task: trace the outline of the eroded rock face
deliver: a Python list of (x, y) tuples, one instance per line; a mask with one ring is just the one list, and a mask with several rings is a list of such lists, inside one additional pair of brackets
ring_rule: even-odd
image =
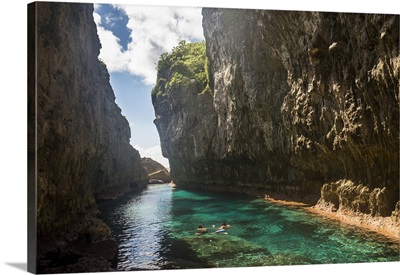
[(142, 158), (142, 163), (148, 175), (149, 179), (149, 183), (167, 183), (171, 182), (171, 177), (169, 171), (161, 164), (154, 160), (150, 158)]
[(389, 208), (387, 203), (390, 199), (390, 195), (386, 187), (371, 189), (361, 184), (356, 184), (348, 180), (341, 180), (336, 182), (324, 184), (321, 190), (321, 198), (317, 204), (321, 207), (329, 208), (333, 211), (336, 211), (345, 209), (366, 214), (369, 214), (373, 216), (391, 216), (393, 209)]
[[(88, 229), (83, 226), (72, 230), (86, 214), (87, 210), (95, 204), (95, 196), (112, 188), (127, 191), (144, 187), (147, 182), (147, 175), (142, 165), (139, 153), (129, 144), (130, 130), (127, 120), (122, 116), (120, 108), (116, 105), (114, 93), (109, 83), (109, 76), (106, 66), (97, 58), (101, 47), (93, 17), (93, 5), (87, 4), (57, 3), (35, 3), (30, 6), (30, 30), (36, 32), (30, 36), (29, 49), (31, 60), (29, 69), (30, 81), (28, 97), (29, 107), (29, 143), (28, 154), (30, 164), (34, 163), (36, 154), (36, 166), (30, 165), (31, 169), (36, 169), (35, 179), (29, 184), (36, 184), (37, 198), (36, 219), (38, 239), (46, 243), (51, 241), (50, 236), (57, 236), (58, 242), (49, 245), (60, 245), (63, 238), (69, 241), (79, 237), (80, 232)], [(96, 232), (90, 232), (91, 239), (96, 239)], [(74, 231), (75, 236), (66, 236)]]
[(156, 115), (161, 115), (155, 122), (161, 137), (163, 153), (170, 161), (172, 179), (178, 187), (208, 189), (262, 194), (267, 193), (277, 198), (291, 199), (314, 204), (320, 199), (320, 189), (324, 183), (344, 179), (361, 183), (373, 191), (377, 187), (376, 201), (380, 200), (380, 192), (384, 192), (384, 206), (378, 202), (374, 204), (382, 210), (367, 210), (384, 215), (394, 208), (398, 199), (399, 157), (398, 152), (399, 96), (398, 91), (400, 58), (399, 53), (399, 15), (325, 13), (307, 12), (218, 9), (203, 9), (203, 23), (209, 67), (212, 96), (202, 95), (192, 89), (188, 89), (184, 92), (176, 91), (154, 102)]
[(400, 201), (398, 202), (397, 203), (395, 207), (395, 209), (392, 213), (392, 219), (399, 224), (400, 224)]

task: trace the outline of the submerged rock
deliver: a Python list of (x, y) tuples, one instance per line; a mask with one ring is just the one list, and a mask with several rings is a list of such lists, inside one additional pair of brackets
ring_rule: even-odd
[(200, 260), (207, 260), (207, 264), (213, 267), (241, 267), (262, 266), (283, 265), (314, 264), (319, 263), (306, 257), (293, 254), (271, 254), (267, 248), (234, 236), (226, 235), (204, 235), (197, 237), (188, 237), (184, 238), (184, 242), (189, 246), (190, 250), (194, 251)]
[(263, 265), (261, 262), (263, 258), (270, 256), (271, 254), (268, 249), (237, 237), (228, 235), (201, 235), (203, 236), (187, 237), (184, 240), (190, 248), (192, 250), (196, 253), (199, 259), (208, 260), (207, 263), (212, 266), (217, 267), (233, 267), (256, 266)]
[(292, 265), (296, 265), (315, 264), (322, 264), (321, 262), (314, 260), (312, 260), (304, 256), (302, 256), (295, 254), (281, 253), (277, 253), (270, 256), (263, 258), (261, 266), (273, 266)]

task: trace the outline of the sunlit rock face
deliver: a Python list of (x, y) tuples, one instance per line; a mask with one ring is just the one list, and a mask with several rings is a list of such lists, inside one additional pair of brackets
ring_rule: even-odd
[(171, 177), (169, 172), (163, 165), (156, 161), (150, 158), (145, 157), (143, 158), (142, 159), (142, 163), (148, 175), (149, 179), (149, 183), (170, 183), (171, 181)]
[(127, 120), (122, 116), (120, 108), (116, 105), (114, 93), (109, 83), (109, 76), (106, 66), (97, 58), (101, 47), (93, 17), (93, 5), (87, 4), (55, 3), (36, 3), (36, 24), (31, 22), (36, 29), (36, 37), (29, 41), (30, 53), (36, 53), (36, 66), (31, 67), (30, 75), (36, 77), (36, 89), (29, 92), (29, 117), (35, 118), (35, 123), (29, 124), (30, 144), (28, 153), (31, 158), (37, 152), (37, 227), (39, 236), (65, 232), (70, 225), (78, 220), (89, 207), (95, 203), (95, 196), (112, 188), (126, 191), (145, 187), (147, 175), (142, 165), (139, 153), (129, 144), (130, 130)]
[(277, 198), (291, 199), (315, 204), (320, 197), (323, 184), (344, 179), (374, 189), (385, 190), (385, 197), (382, 215), (388, 215), (399, 200), (399, 144), (398, 140), (399, 110), (399, 15), (391, 15), (221, 9), (203, 9), (203, 25), (206, 42), (210, 93), (203, 93), (190, 85), (185, 89), (177, 89), (153, 100), (156, 113), (156, 123), (160, 136), (163, 153), (170, 161), (172, 179), (178, 187), (207, 189), (272, 195)]
[(332, 208), (331, 211), (336, 212), (336, 211), (345, 209), (367, 214), (374, 216), (391, 216), (393, 209), (389, 209), (387, 202), (390, 198), (390, 193), (385, 186), (382, 189), (378, 188), (371, 189), (361, 184), (355, 184), (354, 182), (347, 180), (338, 180), (340, 181), (324, 184), (321, 190), (321, 198), (318, 202), (318, 207), (323, 207)]

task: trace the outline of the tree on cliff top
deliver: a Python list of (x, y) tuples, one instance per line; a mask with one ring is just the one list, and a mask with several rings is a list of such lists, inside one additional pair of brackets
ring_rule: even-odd
[(196, 83), (200, 91), (204, 92), (204, 91), (209, 90), (208, 65), (208, 61), (206, 57), (205, 42), (186, 43), (183, 39), (176, 47), (174, 47), (171, 53), (164, 53), (160, 56), (157, 67), (157, 81), (155, 86), (152, 91), (152, 97), (165, 96), (170, 91), (185, 88), (187, 87), (189, 83)]

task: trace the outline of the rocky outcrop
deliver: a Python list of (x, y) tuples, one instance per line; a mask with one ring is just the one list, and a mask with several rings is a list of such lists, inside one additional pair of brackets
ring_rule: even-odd
[(328, 184), (324, 184), (321, 189), (321, 198), (317, 204), (318, 206), (331, 209), (331, 211), (336, 211), (345, 209), (353, 211), (372, 215), (373, 216), (390, 216), (394, 210), (389, 208), (387, 202), (390, 195), (386, 187), (381, 188), (374, 188), (373, 190), (361, 184), (355, 184), (351, 181), (347, 180), (342, 180)]
[(161, 164), (156, 161), (152, 160), (154, 159), (144, 157), (143, 159), (142, 157), (142, 163), (148, 175), (149, 179), (149, 183), (170, 183), (171, 181), (171, 177), (169, 171)]
[(203, 93), (194, 85), (188, 84), (185, 89), (174, 89), (162, 96), (152, 98), (156, 114), (155, 122), (160, 135), (163, 154), (169, 159), (172, 178), (177, 187), (242, 192), (262, 195), (266, 193), (278, 199), (289, 199), (314, 204), (320, 199), (320, 191), (324, 183), (346, 180), (363, 185), (358, 189), (367, 188), (378, 202), (368, 204), (369, 211), (383, 215), (390, 215), (399, 199), (399, 128), (399, 15), (360, 14), (220, 9), (203, 9), (203, 25), (206, 43), (210, 93)]
[[(146, 187), (147, 175), (142, 165), (139, 153), (129, 144), (130, 130), (128, 122), (115, 102), (115, 95), (109, 83), (109, 76), (106, 66), (97, 58), (101, 47), (93, 17), (93, 5), (87, 4), (59, 3), (34, 3), (29, 6), (29, 20), (30, 30), (28, 46), (30, 58), (29, 70), (28, 115), (29, 119), (28, 130), (29, 134), (28, 157), (30, 176), (29, 186), (35, 186), (36, 198), (32, 198), (30, 208), (34, 207), (34, 219), (37, 232), (38, 244), (42, 238), (45, 244), (54, 237), (60, 243), (64, 238), (70, 241), (67, 232), (86, 215), (87, 210), (95, 205), (96, 196), (114, 188), (127, 191)], [(81, 225), (76, 237), (86, 229)], [(90, 235), (92, 240), (97, 238), (94, 230)], [(38, 256), (42, 253), (43, 246), (38, 246)]]
[(118, 249), (117, 243), (113, 238), (111, 234), (111, 229), (101, 220), (97, 218), (99, 211), (94, 207), (85, 212), (78, 222), (71, 224), (62, 235), (49, 234), (46, 238), (38, 238), (37, 273), (71, 273), (109, 271), (116, 269)]
[(312, 212), (316, 212), (330, 218), (333, 218), (352, 225), (360, 226), (368, 230), (373, 230), (397, 241), (400, 237), (400, 202), (399, 200), (394, 208), (389, 207), (388, 201), (391, 195), (388, 191), (386, 187), (382, 188), (375, 188), (372, 190), (368, 187), (361, 184), (357, 184), (348, 180), (340, 180), (340, 181), (324, 184), (321, 190), (321, 197), (314, 207), (307, 209)]

